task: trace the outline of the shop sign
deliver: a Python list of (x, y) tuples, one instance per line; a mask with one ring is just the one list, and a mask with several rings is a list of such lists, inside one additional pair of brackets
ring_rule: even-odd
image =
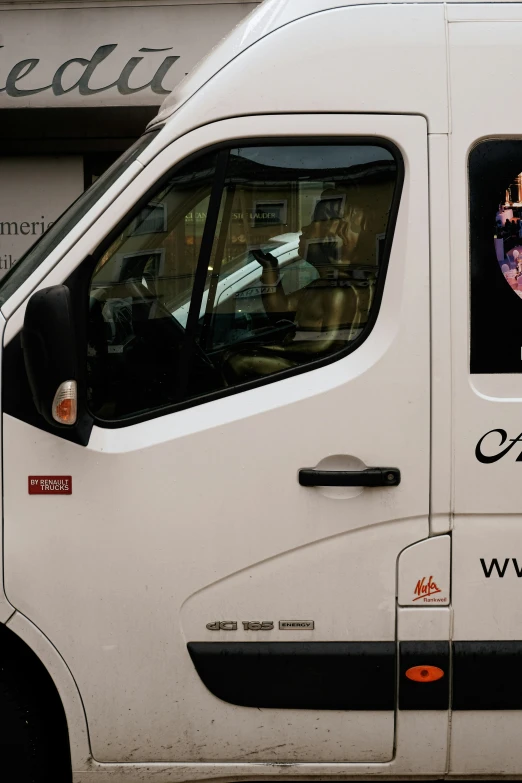
[(3, 10), (0, 34), (0, 108), (39, 108), (159, 105), (185, 75), (250, 11), (256, 6), (257, 2), (210, 2), (203, 3), (127, 5), (123, 3), (106, 7), (62, 7), (27, 10)]
[[(140, 62), (144, 60), (144, 56), (135, 56), (130, 58), (122, 69), (117, 79), (104, 86), (91, 88), (90, 81), (99, 65), (111, 55), (117, 47), (117, 44), (107, 44), (98, 47), (90, 59), (79, 57), (68, 59), (57, 68), (51, 83), (44, 86), (28, 89), (23, 86), (25, 77), (38, 67), (40, 58), (27, 58), (16, 63), (10, 70), (4, 87), (0, 87), (0, 93), (4, 93), (13, 98), (23, 98), (51, 90), (55, 97), (76, 91), (82, 96), (96, 95), (115, 88), (120, 95), (132, 95), (148, 88), (157, 95), (167, 95), (170, 91), (163, 86), (163, 81), (179, 56), (167, 56), (155, 72), (151, 80), (137, 87), (131, 87), (129, 82), (134, 71)], [(76, 65), (84, 69), (82, 75), (70, 86), (64, 87), (68, 71)], [(156, 48), (141, 47), (139, 53), (151, 53), (171, 51), (172, 47)]]

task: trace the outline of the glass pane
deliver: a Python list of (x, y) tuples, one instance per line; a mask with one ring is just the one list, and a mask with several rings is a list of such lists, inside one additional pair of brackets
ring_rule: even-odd
[[(383, 262), (384, 247), (397, 175), (397, 162), (387, 149), (376, 144), (245, 147), (230, 150), (223, 192), (217, 194), (219, 209), (210, 257), (200, 259), (200, 249), (216, 172), (216, 155), (207, 155), (179, 170), (133, 217), (98, 262), (91, 281), (88, 372), (90, 408), (101, 419), (120, 419), (228, 389), (255, 379), (264, 379), (340, 352), (363, 335), (371, 315)], [(196, 302), (196, 324), (186, 333), (197, 266), (205, 282), (202, 298)]]
[[(135, 215), (99, 260), (92, 277), (90, 291), (90, 315), (88, 349), (88, 391), (91, 409), (97, 416), (107, 419), (117, 419), (171, 404), (178, 399), (180, 353), (185, 339), (185, 330), (211, 190), (215, 175), (215, 155), (208, 155), (186, 166), (168, 180), (155, 197)], [(194, 373), (201, 363), (201, 378), (212, 369), (210, 363), (198, 353), (194, 359)]]
[[(231, 150), (220, 215), (209, 270), (209, 283), (203, 299), (197, 336), (201, 351), (218, 371), (216, 388), (229, 387), (291, 369), (343, 350), (363, 334), (374, 305), (376, 288), (382, 268), (384, 245), (397, 175), (397, 167), (394, 157), (386, 148), (376, 145), (342, 145), (244, 147)], [(198, 377), (193, 375), (189, 394), (201, 394)]]

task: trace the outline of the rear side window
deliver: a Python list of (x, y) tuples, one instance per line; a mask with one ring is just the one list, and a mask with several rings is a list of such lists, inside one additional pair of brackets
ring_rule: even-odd
[(150, 415), (282, 378), (332, 360), (355, 348), (367, 335), (376, 316), (382, 289), (402, 179), (402, 162), (397, 151), (387, 143), (353, 143), (242, 146), (203, 155), (178, 168), (128, 220), (110, 246), (99, 256), (89, 286), (88, 390), (91, 409), (97, 418), (117, 423)]
[(522, 373), (522, 140), (501, 139), (483, 141), (471, 151), (469, 158), (470, 238), (470, 289), (471, 297), (470, 320), (470, 369), (472, 373)]

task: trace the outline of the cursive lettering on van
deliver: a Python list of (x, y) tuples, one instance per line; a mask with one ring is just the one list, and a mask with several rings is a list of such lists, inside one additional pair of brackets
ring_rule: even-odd
[[(69, 59), (58, 67), (53, 77), (51, 84), (31, 89), (25, 89), (19, 84), (41, 63), (39, 58), (30, 58), (21, 60), (12, 67), (7, 77), (5, 86), (0, 88), (0, 93), (4, 92), (11, 97), (16, 98), (27, 97), (50, 90), (56, 96), (61, 96), (76, 90), (83, 96), (88, 96), (98, 94), (114, 88), (122, 95), (130, 95), (150, 88), (156, 95), (168, 95), (169, 91), (163, 85), (163, 80), (179, 57), (171, 55), (165, 58), (150, 81), (137, 87), (131, 87), (129, 81), (135, 69), (145, 57), (131, 57), (123, 68), (118, 78), (106, 86), (95, 88), (90, 86), (91, 79), (98, 66), (108, 58), (117, 47), (117, 43), (99, 46), (90, 59), (80, 57)], [(64, 87), (63, 78), (69, 68), (73, 64), (83, 66), (84, 70), (81, 76), (72, 86)], [(153, 53), (171, 51), (172, 47), (158, 49), (143, 47), (138, 52), (145, 53)]]
[(485, 577), (489, 579), (492, 575), (495, 569), (499, 578), (504, 578), (509, 564), (511, 562), (518, 578), (522, 578), (522, 564), (520, 567), (516, 558), (505, 558), (502, 566), (497, 558), (492, 558), (488, 567), (486, 560), (480, 557), (480, 561)]
[[(507, 454), (517, 442), (522, 442), (522, 433), (515, 438), (509, 440), (509, 444), (504, 448), (502, 448), (508, 440), (507, 433), (504, 429), (493, 429), (481, 437), (476, 446), (475, 455), (478, 461), (485, 464), (490, 464), (496, 462)], [(498, 437), (489, 437), (495, 433), (500, 436), (500, 443), (495, 448), (495, 442), (498, 441)], [(493, 453), (489, 454), (483, 452), (483, 444), (487, 451), (493, 450)], [(518, 456), (515, 461), (522, 461), (522, 451)], [(499, 447), (502, 450), (498, 451)], [(483, 443), (487, 440), (487, 443)]]
[[(437, 593), (441, 593), (442, 591), (435, 582), (431, 574), (428, 579), (425, 576), (418, 580), (414, 592), (415, 598), (412, 598), (414, 602), (422, 599), (426, 602), (428, 602), (429, 597)], [(441, 599), (432, 599), (432, 602), (447, 602), (446, 597)]]

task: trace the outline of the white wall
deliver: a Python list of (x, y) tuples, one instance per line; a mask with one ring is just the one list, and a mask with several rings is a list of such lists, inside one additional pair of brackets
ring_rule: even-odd
[(46, 229), (49, 223), (59, 217), (69, 204), (79, 196), (83, 190), (83, 159), (79, 156), (70, 156), (56, 157), (22, 157), (0, 158), (0, 278), (7, 270), (38, 238), (42, 232), (42, 222)]

